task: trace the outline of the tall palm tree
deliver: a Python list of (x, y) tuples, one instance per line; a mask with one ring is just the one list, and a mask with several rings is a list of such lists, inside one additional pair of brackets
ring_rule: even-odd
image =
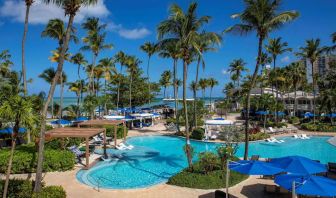
[[(144, 43), (144, 44), (140, 46), (140, 49), (146, 53), (147, 53), (148, 57), (147, 68), (147, 73), (148, 85), (148, 89), (149, 93), (151, 92), (150, 89), (150, 79), (149, 70), (150, 64), (150, 60), (152, 56), (158, 49), (157, 45), (153, 43), (149, 42), (148, 42)], [(148, 103), (150, 103), (150, 96), (149, 99)]]
[(83, 50), (89, 50), (91, 51), (93, 55), (91, 72), (90, 73), (89, 80), (92, 88), (91, 92), (92, 96), (95, 92), (94, 82), (93, 77), (94, 73), (94, 69), (96, 65), (96, 59), (101, 51), (107, 49), (112, 49), (114, 45), (110, 44), (106, 44), (105, 42), (106, 36), (106, 32), (100, 32), (102, 31), (106, 28), (106, 24), (100, 24), (99, 19), (100, 18), (96, 18), (92, 17), (93, 18), (87, 18), (86, 22), (83, 23), (82, 26), (83, 29), (87, 30), (87, 36), (83, 38), (83, 41), (86, 45), (81, 48)]
[(294, 116), (296, 116), (297, 108), (297, 94), (298, 86), (304, 81), (305, 75), (305, 69), (301, 63), (299, 62), (294, 62), (289, 65), (290, 71), (290, 76), (292, 80), (294, 88)]
[(213, 78), (209, 78), (208, 80), (208, 84), (210, 88), (210, 111), (212, 111), (212, 93), (214, 86), (217, 86), (218, 85), (218, 81), (217, 80)]
[[(194, 81), (192, 81), (189, 86), (189, 88), (193, 93), (194, 97), (195, 97), (196, 93), (197, 92), (199, 88), (199, 84)], [(197, 126), (197, 117), (195, 111), (193, 114), (193, 120), (194, 122), (193, 125), (195, 129)], [(196, 108), (196, 99), (194, 98), (194, 102), (193, 104), (195, 110)]]
[(251, 32), (256, 31), (258, 39), (258, 52), (256, 64), (252, 79), (249, 86), (248, 90), (248, 94), (246, 98), (246, 109), (247, 113), (245, 125), (245, 146), (244, 159), (247, 159), (248, 155), (248, 150), (249, 136), (248, 132), (249, 122), (250, 93), (255, 84), (257, 76), (259, 70), (260, 60), (261, 55), (264, 41), (272, 31), (279, 28), (284, 25), (284, 24), (293, 20), (300, 15), (295, 11), (287, 11), (279, 12), (281, 3), (281, 0), (244, 0), (245, 6), (245, 10), (241, 13), (232, 15), (232, 18), (236, 19), (236, 18), (240, 19), (241, 23), (232, 26), (224, 31), (227, 32), (237, 33), (241, 35), (245, 35)]
[(166, 98), (166, 88), (168, 87), (172, 84), (171, 80), (172, 78), (172, 74), (170, 70), (168, 70), (164, 71), (161, 75), (160, 82), (159, 80), (160, 85), (164, 88), (163, 97), (164, 98)]
[[(54, 68), (52, 67), (46, 69), (38, 76), (47, 82), (48, 84), (52, 85), (53, 81), (54, 77), (55, 79), (56, 72)], [(53, 98), (54, 98), (52, 95), (51, 100), (51, 115), (53, 119), (54, 116), (54, 103)]]
[[(102, 69), (102, 70), (104, 77), (104, 94), (105, 98), (107, 94), (107, 82), (111, 80), (112, 73), (115, 73), (116, 75), (116, 71), (115, 64), (113, 58), (104, 58), (99, 61), (99, 65)], [(104, 100), (104, 110), (105, 116), (108, 113), (107, 108), (106, 100)]]
[(125, 63), (127, 56), (124, 52), (120, 51), (115, 55), (116, 62), (119, 62), (120, 64), (120, 70), (118, 75), (116, 75), (120, 78), (118, 79), (117, 96), (117, 109), (119, 108), (120, 94), (121, 79), (122, 73), (123, 65), (125, 65)]
[(80, 106), (80, 97), (82, 90), (82, 84), (80, 80), (76, 80), (78, 81), (68, 83), (69, 89), (69, 91), (74, 92), (77, 98), (77, 105), (76, 110), (75, 114), (76, 112), (76, 117), (78, 118), (80, 114), (80, 110), (79, 112)]
[[(268, 45), (265, 46), (266, 49), (268, 53), (270, 53), (272, 56), (273, 63), (273, 67), (274, 71), (276, 67), (276, 60), (278, 56), (286, 52), (288, 52), (292, 51), (292, 48), (288, 48), (288, 43), (286, 42), (282, 42), (281, 39), (283, 38), (279, 37), (278, 38), (270, 39), (268, 41)], [(278, 86), (276, 83), (276, 102), (278, 102)], [(278, 115), (276, 112), (276, 121), (278, 124)], [(273, 86), (272, 85), (272, 95), (274, 90)], [(276, 111), (277, 113), (277, 108)]]
[[(76, 65), (77, 65), (77, 69), (78, 81), (81, 82), (80, 70), (83, 65), (85, 67), (87, 64), (88, 63), (84, 56), (80, 53), (77, 53), (71, 57), (70, 61)], [(79, 117), (80, 111), (79, 107), (82, 100), (81, 101), (81, 96), (79, 102), (78, 106), (78, 110), (77, 114)], [(78, 88), (82, 91), (83, 89), (83, 87)], [(83, 86), (83, 84), (81, 83), (78, 85)]]
[(34, 1), (35, 0), (25, 0), (26, 7), (25, 16), (24, 29), (22, 41), (22, 49), (21, 47), (22, 53), (22, 75), (23, 79), (24, 93), (25, 97), (27, 94), (27, 86), (26, 75), (25, 58), (25, 47), (26, 37), (28, 30), (28, 26), (29, 16), (30, 8)]
[[(313, 99), (314, 103), (313, 108), (313, 113), (315, 114), (316, 112), (316, 93), (317, 83), (316, 79), (318, 78), (318, 72), (315, 73), (314, 63), (316, 62), (319, 56), (323, 53), (324, 49), (320, 47), (320, 39), (309, 39), (311, 40), (306, 40), (306, 46), (302, 47), (300, 47), (300, 51), (297, 54), (297, 56), (299, 56), (306, 60), (309, 59), (309, 60), (311, 67), (311, 72), (313, 84)], [(315, 116), (314, 115), (313, 121), (315, 125)]]
[(209, 16), (198, 17), (196, 13), (197, 7), (197, 3), (191, 3), (185, 13), (178, 5), (174, 4), (170, 7), (170, 14), (167, 20), (162, 21), (159, 25), (157, 29), (158, 33), (158, 38), (161, 40), (166, 39), (170, 40), (174, 40), (178, 42), (181, 50), (183, 63), (183, 106), (185, 117), (186, 144), (186, 153), (188, 160), (188, 164), (191, 169), (192, 163), (191, 150), (189, 136), (190, 135), (189, 130), (186, 95), (187, 87), (187, 69), (189, 64), (192, 57), (191, 52), (198, 48), (196, 43), (200, 30), (204, 24), (209, 22), (210, 18)]
[(133, 79), (134, 75), (138, 72), (138, 68), (141, 63), (141, 61), (137, 58), (134, 56), (130, 56), (126, 58), (125, 64), (127, 67), (127, 71), (129, 74), (130, 81), (129, 88), (129, 107), (132, 108), (132, 91)]
[(202, 77), (199, 81), (199, 85), (202, 90), (202, 95), (204, 101), (205, 98), (205, 91), (208, 86), (209, 86), (208, 81), (207, 79), (203, 78)]
[[(178, 46), (178, 42), (174, 41), (169, 42), (161, 43), (158, 45), (161, 51), (160, 50), (159, 56), (166, 58), (172, 58), (173, 60), (173, 81), (174, 93), (175, 109), (174, 114), (174, 118), (177, 118), (178, 116), (178, 110), (177, 112), (178, 106), (178, 99), (177, 101), (178, 96), (177, 79), (177, 70), (178, 70), (177, 66), (177, 62), (180, 57), (181, 54), (179, 44)], [(178, 130), (179, 130), (178, 122), (176, 122)]]
[(235, 75), (236, 77), (237, 82), (237, 86), (240, 87), (240, 79), (242, 75), (242, 72), (247, 71), (248, 71), (245, 67), (246, 64), (243, 59), (239, 58), (241, 59), (235, 59), (230, 63), (229, 67), (229, 71), (230, 73)]
[(7, 169), (5, 183), (3, 191), (3, 198), (6, 198), (8, 189), (9, 179), (11, 171), (13, 159), (14, 152), (16, 144), (16, 140), (18, 136), (19, 132), (19, 128), (23, 126), (27, 127), (31, 130), (37, 122), (37, 117), (34, 112), (32, 101), (26, 98), (17, 95), (12, 96), (1, 105), (0, 110), (0, 117), (8, 122), (14, 122), (13, 130), (11, 148)]
[(58, 6), (63, 8), (65, 15), (69, 17), (62, 47), (60, 51), (61, 51), (56, 73), (49, 91), (48, 96), (43, 109), (42, 113), (42, 117), (40, 134), (40, 138), (38, 152), (37, 166), (36, 173), (35, 181), (34, 192), (40, 192), (41, 188), (42, 176), (42, 172), (43, 158), (45, 138), (45, 121), (48, 107), (55, 89), (56, 83), (61, 75), (63, 69), (64, 59), (69, 43), (74, 20), (76, 14), (82, 6), (87, 6), (92, 5), (97, 3), (97, 0), (83, 0), (79, 1), (75, 0), (43, 0), (46, 4), (52, 3)]

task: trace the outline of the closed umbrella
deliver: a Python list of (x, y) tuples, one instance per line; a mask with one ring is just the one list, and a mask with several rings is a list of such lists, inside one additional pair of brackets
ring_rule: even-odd
[(285, 172), (299, 174), (303, 175), (320, 173), (324, 172), (328, 172), (327, 171), (326, 165), (320, 163), (312, 160), (308, 158), (300, 156), (286, 156), (288, 157), (276, 158), (272, 159), (270, 163), (275, 166), (281, 168), (285, 170)]
[(319, 176), (309, 175), (305, 176), (294, 174), (285, 174), (287, 175), (282, 175), (276, 176), (275, 181), (277, 184), (293, 193), (293, 197), (295, 194), (302, 195), (311, 196), (332, 197), (336, 196), (336, 181), (325, 177)]

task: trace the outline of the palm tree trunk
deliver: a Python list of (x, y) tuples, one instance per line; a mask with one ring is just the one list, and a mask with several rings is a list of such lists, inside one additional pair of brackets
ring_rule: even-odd
[(76, 97), (77, 95), (77, 105), (76, 114), (77, 118), (81, 117), (79, 116), (79, 112), (80, 98), (80, 93), (77, 92)]
[(118, 81), (117, 96), (117, 111), (119, 107), (120, 96), (120, 92), (121, 78), (120, 80), (122, 73), (122, 66), (121, 64), (120, 71), (120, 77)]
[(129, 105), (131, 111), (132, 108), (132, 79), (133, 81), (132, 77), (132, 73), (130, 76), (130, 81), (129, 96)]
[[(276, 85), (276, 103), (275, 107), (276, 115), (275, 113), (276, 124), (278, 127), (278, 115), (277, 111), (278, 113), (278, 107), (277, 109), (278, 105), (278, 97), (279, 99), (278, 94), (279, 91), (278, 88), (279, 90), (278, 86), (278, 82), (277, 80), (275, 81)], [(274, 63), (273, 68), (274, 66), (274, 72), (276, 68), (276, 56), (275, 56), (273, 57)]]
[[(150, 82), (149, 69), (151, 56), (148, 56), (147, 72), (148, 86), (148, 91), (150, 97), (151, 89)], [(150, 104), (151, 100), (151, 99), (149, 96), (148, 104)]]
[[(108, 114), (107, 109), (107, 107), (106, 98), (104, 100), (104, 115), (107, 115)], [(106, 95), (107, 84), (106, 79), (105, 77), (104, 84), (104, 96), (106, 97), (107, 93)]]
[(212, 111), (212, 91), (213, 87), (211, 87), (210, 90), (210, 111)]
[(78, 119), (80, 112), (80, 98), (82, 90), (82, 86), (80, 74), (80, 64), (78, 64), (77, 74), (78, 76), (78, 82), (80, 83), (79, 90), (80, 88), (80, 92), (77, 97), (78, 97), (77, 104), (77, 110), (76, 114)]
[(249, 88), (247, 97), (246, 98), (246, 107), (245, 126), (245, 145), (244, 156), (244, 160), (246, 160), (248, 159), (249, 135), (249, 121), (250, 103), (251, 91), (255, 84), (259, 68), (260, 61), (260, 57), (262, 52), (263, 38), (261, 37), (259, 37), (258, 48), (258, 56), (256, 64), (254, 73), (253, 74), (252, 81)]
[(64, 58), (66, 51), (68, 48), (68, 46), (70, 38), (70, 33), (73, 23), (75, 15), (71, 14), (69, 18), (68, 25), (66, 30), (65, 39), (60, 55), (57, 70), (49, 91), (46, 103), (44, 105), (41, 118), (41, 128), (39, 136), (39, 141), (38, 154), (37, 165), (35, 181), (34, 192), (39, 192), (41, 191), (42, 183), (42, 173), (44, 154), (45, 133), (46, 121), (46, 116), (49, 104), (54, 93), (57, 81), (62, 73), (63, 66), (64, 62)]
[(163, 98), (166, 98), (166, 86), (164, 86), (164, 89)]
[[(194, 122), (194, 126), (196, 129), (197, 125), (197, 118), (196, 120), (197, 116), (196, 105), (197, 96), (197, 92), (195, 89), (194, 94), (194, 101), (193, 106)], [(199, 56), (198, 59), (196, 73), (195, 82), (196, 86), (197, 86), (199, 78), (199, 69), (201, 60)]]
[(3, 198), (6, 198), (7, 196), (9, 181), (9, 179), (11, 171), (13, 159), (13, 157), (16, 145), (16, 139), (18, 132), (19, 127), (19, 123), (18, 120), (17, 120), (13, 129), (12, 142), (10, 155), (7, 168), (5, 181), (3, 193)]
[(55, 117), (54, 116), (54, 99), (52, 98), (54, 98), (52, 95), (51, 101), (52, 105), (51, 103), (51, 118)]
[(314, 116), (313, 117), (313, 122), (315, 126), (315, 122), (316, 106), (316, 91), (315, 87), (316, 88), (315, 84), (314, 69), (314, 64), (313, 66), (314, 61), (311, 61), (312, 70), (312, 74), (313, 88), (313, 112)]
[(25, 47), (26, 37), (28, 29), (28, 23), (30, 7), (29, 3), (28, 5), (27, 5), (26, 3), (26, 11), (25, 16), (24, 31), (22, 41), (22, 74), (23, 80), (24, 92), (24, 96), (27, 96), (27, 84), (26, 75), (25, 58)]
[(297, 84), (295, 84), (295, 88), (294, 99), (294, 116), (296, 116), (297, 108), (297, 92), (296, 94), (297, 90)]
[[(196, 99), (194, 98), (198, 97), (196, 95), (196, 90), (193, 90), (193, 95), (194, 99), (193, 104), (193, 121), (194, 119), (193, 125), (194, 123), (194, 128), (197, 128), (197, 123), (196, 108)], [(192, 129), (191, 130), (192, 132)]]
[(94, 76), (94, 69), (96, 62), (96, 57), (97, 57), (94, 53), (93, 55), (93, 60), (91, 69), (90, 73), (90, 77), (91, 91), (91, 95), (94, 95), (95, 93), (94, 83), (95, 83), (93, 78)]
[(177, 118), (177, 114), (176, 116), (177, 112), (177, 87), (176, 80), (177, 70), (176, 72), (177, 68), (176, 59), (173, 59), (173, 80), (174, 96), (175, 107), (174, 116), (175, 120)]
[[(63, 75), (60, 75), (61, 90), (60, 97), (60, 103), (59, 111), (58, 113), (60, 121), (62, 119), (63, 105), (63, 94), (64, 88)], [(61, 127), (61, 122), (59, 122), (59, 127)]]
[(188, 66), (186, 60), (184, 60), (183, 63), (183, 105), (185, 117), (185, 126), (186, 144), (186, 153), (188, 161), (189, 168), (193, 167), (192, 166), (191, 150), (190, 146), (189, 133), (189, 124), (188, 120), (187, 103), (186, 99), (187, 83), (187, 70)]

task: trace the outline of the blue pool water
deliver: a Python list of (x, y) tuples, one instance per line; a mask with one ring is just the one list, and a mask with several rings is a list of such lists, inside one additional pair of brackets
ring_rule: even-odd
[[(147, 136), (145, 137), (135, 137), (127, 139), (127, 143), (135, 146), (134, 150), (120, 151), (109, 148), (108, 153), (118, 156), (119, 160), (108, 162), (100, 162), (88, 171), (80, 170), (77, 174), (77, 179), (81, 182), (88, 185), (102, 188), (115, 189), (121, 189), (142, 188), (164, 182), (170, 177), (177, 173), (187, 166), (187, 161), (183, 149), (185, 143), (185, 139), (176, 137), (156, 136)], [(249, 155), (257, 154), (264, 158), (271, 158), (292, 155), (301, 155), (312, 159), (319, 160), (323, 163), (336, 161), (336, 147), (329, 144), (327, 141), (330, 137), (316, 137), (305, 140), (300, 140), (289, 137), (281, 138), (286, 142), (281, 144), (275, 143), (267, 143), (263, 141), (255, 142), (251, 142), (249, 148)], [(220, 144), (218, 143), (208, 143), (197, 141), (190, 141), (196, 153), (206, 151), (215, 151)], [(244, 151), (244, 144), (240, 144), (236, 155), (242, 158)], [(195, 161), (198, 155), (195, 154)]]

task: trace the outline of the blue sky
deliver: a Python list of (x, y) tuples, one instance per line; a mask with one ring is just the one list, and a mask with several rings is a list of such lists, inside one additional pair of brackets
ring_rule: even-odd
[[(110, 56), (121, 50), (129, 54), (138, 56), (143, 62), (142, 67), (145, 68), (148, 56), (139, 50), (139, 46), (147, 41), (156, 42), (156, 28), (159, 22), (167, 18), (169, 5), (176, 3), (185, 8), (193, 1), (185, 0), (143, 0), (139, 1), (129, 0), (100, 0), (96, 6), (82, 9), (76, 17), (75, 25), (78, 29), (79, 39), (86, 35), (80, 28), (80, 24), (86, 17), (93, 16), (99, 17), (103, 22), (108, 24), (107, 33), (107, 42), (114, 44), (114, 49), (102, 52), (98, 58)], [(336, 31), (336, 10), (336, 0), (283, 0), (282, 10), (296, 10), (300, 12), (300, 17), (296, 20), (271, 34), (271, 38), (281, 36), (295, 51), (304, 44), (304, 40), (312, 38), (320, 38), (323, 45), (330, 45), (330, 34)], [(49, 86), (41, 79), (37, 77), (45, 68), (57, 65), (48, 60), (51, 51), (57, 47), (57, 41), (39, 37), (49, 18), (64, 18), (62, 10), (53, 5), (45, 5), (37, 0), (31, 10), (30, 21), (26, 46), (26, 56), (27, 76), (33, 79), (33, 83), (29, 85), (29, 93), (36, 93), (43, 91), (48, 91)], [(237, 58), (243, 58), (251, 71), (254, 67), (257, 48), (256, 35), (252, 34), (245, 37), (230, 35), (224, 35), (223, 42), (218, 51), (205, 55), (206, 65), (205, 71), (201, 71), (201, 77), (215, 77), (220, 83), (214, 90), (214, 96), (222, 96), (222, 88), (229, 80), (229, 75), (226, 71), (230, 62)], [(0, 50), (9, 49), (12, 55), (15, 70), (21, 70), (21, 43), (25, 8), (22, 0), (0, 0)], [(203, 28), (209, 31), (220, 32), (239, 21), (231, 19), (230, 15), (242, 11), (244, 7), (242, 0), (199, 0), (198, 15), (208, 15), (212, 17), (211, 22)], [(151, 62), (151, 80), (159, 80), (161, 72), (172, 68), (172, 61), (154, 56)], [(69, 81), (76, 80), (76, 66), (66, 62), (64, 68), (68, 76)], [(297, 58), (288, 53), (279, 57), (277, 65), (284, 66)], [(191, 64), (189, 70), (189, 81), (195, 78), (195, 64)], [(71, 44), (70, 53), (76, 53), (82, 44)], [(92, 56), (90, 52), (83, 52), (90, 63)], [(66, 92), (65, 96), (73, 96), (71, 92)], [(172, 90), (168, 90), (167, 94), (172, 94)], [(58, 88), (54, 96), (58, 96)], [(182, 79), (182, 70), (179, 74)], [(181, 62), (178, 68), (182, 68)]]

